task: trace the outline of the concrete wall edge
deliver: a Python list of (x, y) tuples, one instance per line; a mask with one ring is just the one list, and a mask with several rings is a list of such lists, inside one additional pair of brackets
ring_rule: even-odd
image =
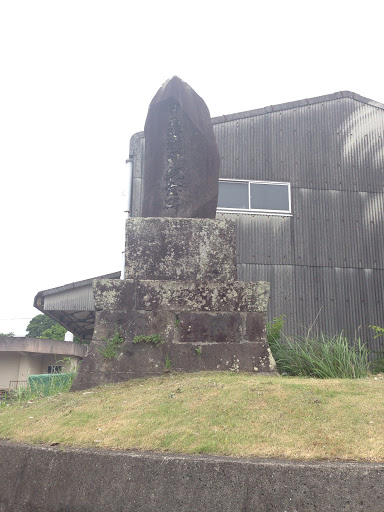
[(384, 499), (384, 463), (330, 462), (312, 462), (268, 459), (246, 459), (214, 456), (169, 454), (129, 451), (125, 452), (99, 449), (27, 445), (3, 440), (0, 445), (0, 512), (62, 512), (102, 510), (106, 512), (187, 512), (193, 511), (227, 512), (276, 511), (287, 512), (320, 510), (326, 511), (360, 511), (381, 512)]

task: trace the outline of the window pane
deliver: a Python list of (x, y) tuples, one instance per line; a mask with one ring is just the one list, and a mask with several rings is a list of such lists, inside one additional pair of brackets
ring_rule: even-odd
[(234, 182), (219, 182), (219, 188), (218, 207), (223, 208), (232, 208), (247, 209), (249, 208), (248, 187), (248, 183)]
[(254, 209), (277, 210), (282, 210), (289, 211), (289, 193), (287, 185), (275, 185), (269, 184), (251, 183), (251, 208)]

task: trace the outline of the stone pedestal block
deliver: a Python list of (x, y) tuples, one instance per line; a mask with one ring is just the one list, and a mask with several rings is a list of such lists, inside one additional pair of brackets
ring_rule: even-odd
[[(266, 316), (269, 293), (269, 283), (260, 283), (237, 282), (234, 222), (207, 219), (171, 218), (133, 218), (126, 221), (126, 258), (125, 279), (120, 281), (103, 279), (93, 281), (94, 298), (96, 314), (93, 340), (72, 388), (76, 390), (107, 382), (120, 382), (131, 378), (158, 375), (171, 368), (178, 371), (224, 370), (258, 372), (274, 372), (275, 364), (266, 339)], [(120, 342), (112, 349), (113, 357), (105, 357), (106, 350), (113, 342), (116, 332)], [(150, 340), (160, 342), (155, 345)]]
[(235, 227), (234, 221), (208, 219), (164, 218), (131, 218), (126, 221), (126, 248), (125, 279), (180, 280), (233, 281), (237, 278)]
[[(94, 337), (89, 353), (82, 363), (80, 371), (72, 389), (81, 389), (104, 382), (117, 382), (136, 377), (143, 377), (162, 374), (168, 358), (173, 370), (184, 371), (220, 370), (260, 372), (276, 371), (266, 338), (266, 314), (270, 283), (261, 282), (255, 283), (200, 281), (196, 282), (184, 281), (126, 279), (121, 281), (113, 280), (95, 280), (93, 284), (96, 313)], [(125, 342), (117, 347), (116, 359), (108, 360), (102, 356), (109, 339), (113, 338), (116, 328)], [(151, 335), (160, 338), (162, 343), (156, 346), (149, 342)], [(143, 338), (142, 342), (134, 343), (137, 337)]]

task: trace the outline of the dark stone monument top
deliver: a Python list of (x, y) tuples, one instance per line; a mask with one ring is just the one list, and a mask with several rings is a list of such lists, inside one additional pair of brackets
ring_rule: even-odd
[(160, 88), (150, 104), (145, 126), (145, 160), (143, 180), (143, 198), (142, 217), (150, 217), (215, 218), (217, 203), (220, 159), (209, 111), (203, 99), (187, 84), (177, 77), (173, 77)]

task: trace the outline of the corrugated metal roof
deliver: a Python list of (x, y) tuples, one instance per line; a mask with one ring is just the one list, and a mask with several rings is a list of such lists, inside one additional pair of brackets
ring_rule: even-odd
[(52, 318), (74, 334), (85, 340), (91, 340), (93, 334), (95, 319), (95, 309), (92, 285), (94, 279), (120, 279), (120, 272), (116, 272), (109, 274), (68, 284), (58, 287), (39, 292), (35, 297), (34, 302), (35, 307)]
[(113, 273), (107, 274), (80, 281), (75, 282), (42, 291), (38, 292), (36, 296), (41, 296), (45, 297), (52, 294), (55, 294), (69, 290), (89, 285), (92, 285), (93, 280), (98, 279), (119, 279), (121, 272), (115, 272)]

